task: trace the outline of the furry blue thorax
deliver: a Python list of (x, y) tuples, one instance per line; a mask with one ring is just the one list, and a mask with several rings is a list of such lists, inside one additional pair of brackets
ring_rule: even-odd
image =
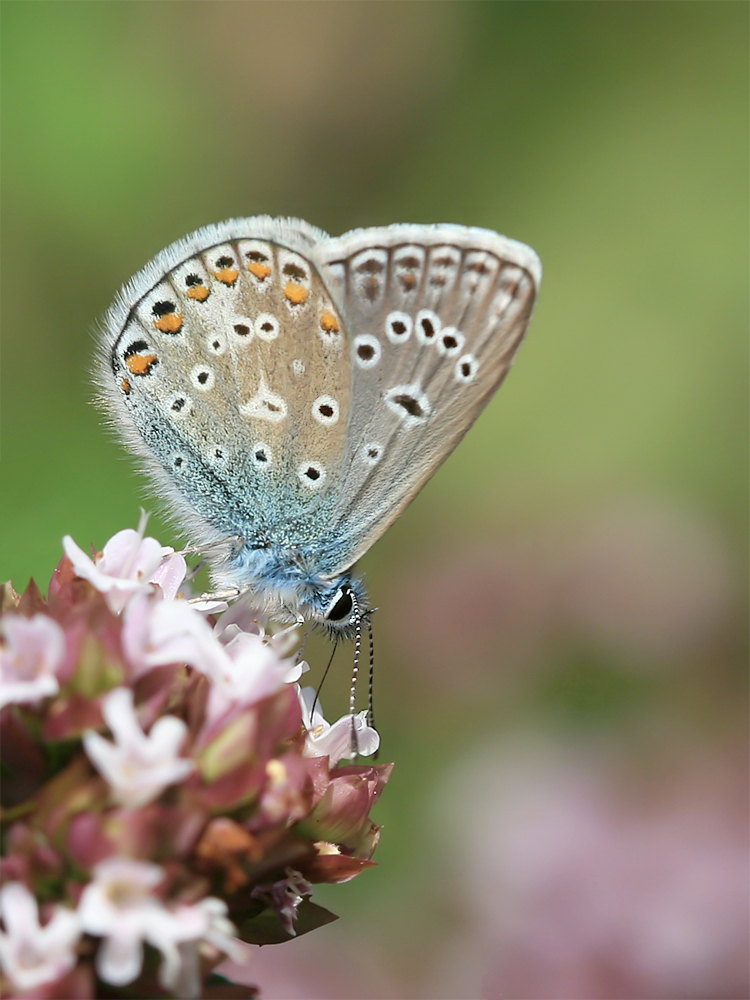
[[(239, 591), (247, 591), (255, 606), (276, 619), (292, 621), (299, 615), (330, 627), (334, 632), (348, 634), (355, 621), (367, 616), (368, 611), (367, 595), (363, 581), (347, 572), (334, 577), (326, 577), (316, 570), (320, 565), (320, 556), (309, 546), (284, 546), (271, 542), (261, 547), (256, 542), (246, 540), (236, 548), (216, 571), (222, 586), (236, 587)], [(336, 605), (341, 610), (348, 609), (346, 615), (331, 614)], [(350, 595), (351, 601), (346, 601), (346, 595)]]

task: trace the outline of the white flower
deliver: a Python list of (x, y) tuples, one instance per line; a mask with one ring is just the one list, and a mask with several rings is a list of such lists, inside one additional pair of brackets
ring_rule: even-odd
[(114, 798), (120, 803), (130, 808), (138, 808), (159, 796), (166, 787), (180, 781), (192, 771), (194, 766), (191, 760), (178, 755), (187, 733), (187, 726), (180, 718), (167, 715), (158, 719), (147, 736), (143, 731), (134, 708), (132, 689), (122, 687), (112, 690), (103, 701), (103, 715), (116, 741), (112, 743), (93, 730), (87, 731), (83, 737), (84, 748), (89, 757), (112, 788)]
[(164, 952), (161, 944), (166, 939), (171, 947), (174, 916), (153, 893), (153, 889), (164, 879), (164, 871), (160, 866), (122, 857), (113, 857), (102, 862), (93, 870), (94, 880), (86, 886), (81, 896), (78, 911), (83, 930), (106, 939), (97, 950), (96, 965), (100, 977), (112, 985), (124, 985), (135, 980), (141, 971), (144, 939)]
[(163, 950), (164, 958), (159, 973), (159, 984), (182, 998), (196, 998), (200, 996), (201, 985), (200, 974), (199, 945), (205, 951), (207, 946), (217, 952), (225, 954), (232, 960), (241, 964), (247, 960), (247, 945), (236, 937), (236, 928), (227, 917), (227, 906), (224, 901), (214, 897), (207, 897), (193, 905), (179, 905), (172, 911), (176, 922), (173, 946)]
[(304, 668), (300, 665), (281, 658), (272, 643), (259, 634), (241, 631), (234, 625), (222, 632), (222, 640), (232, 636), (227, 642), (221, 641), (203, 616), (185, 601), (160, 601), (148, 607), (143, 598), (131, 603), (126, 612), (123, 642), (129, 659), (139, 674), (155, 666), (184, 662), (205, 674), (211, 683), (207, 712), (208, 719), (212, 721), (233, 705), (252, 704), (279, 691), (284, 684), (298, 680)]
[(63, 543), (64, 551), (70, 560), (77, 575), (89, 581), (97, 590), (106, 595), (107, 603), (116, 614), (123, 610), (134, 593), (152, 591), (151, 583), (158, 583), (167, 596), (175, 596), (184, 577), (186, 568), (184, 557), (169, 547), (164, 547), (153, 537), (144, 537), (146, 522), (145, 515), (141, 520), (138, 530), (125, 529), (115, 534), (105, 545), (102, 552), (93, 560), (83, 552), (70, 536), (64, 536)]
[(159, 586), (165, 599), (175, 599), (180, 592), (187, 573), (187, 564), (183, 555), (174, 551), (169, 547), (162, 547), (162, 561), (150, 578), (150, 582)]
[(281, 658), (271, 644), (257, 634), (243, 632), (236, 635), (223, 647), (224, 657), (220, 670), (214, 675), (207, 707), (208, 719), (215, 719), (235, 703), (251, 704), (278, 692), (285, 684), (298, 680), (303, 670), (301, 665)]
[(59, 685), (55, 672), (62, 662), (65, 654), (65, 640), (62, 628), (52, 619), (42, 614), (38, 614), (29, 619), (16, 615), (6, 615), (0, 627), (0, 708), (11, 703), (34, 702), (57, 693)]
[(99, 864), (94, 870), (94, 881), (85, 888), (79, 904), (80, 923), (89, 933), (105, 938), (97, 953), (97, 970), (101, 978), (112, 985), (121, 986), (133, 981), (141, 972), (144, 940), (162, 952), (163, 960), (159, 974), (161, 984), (183, 996), (198, 996), (200, 988), (195, 949), (185, 948), (190, 942), (206, 942), (231, 957), (242, 954), (241, 943), (233, 936), (236, 930), (226, 918), (226, 905), (221, 901), (210, 896), (193, 905), (167, 906), (152, 892), (164, 877), (164, 870), (159, 866), (122, 857), (113, 857)]
[[(307, 757), (328, 756), (332, 767), (342, 758), (351, 756), (352, 717), (346, 714), (331, 725), (324, 718), (320, 701), (316, 699), (316, 691), (313, 687), (297, 688), (302, 711), (303, 725), (306, 730), (305, 744), (303, 752)], [(365, 756), (375, 753), (380, 743), (380, 737), (376, 730), (367, 725), (367, 712), (363, 711), (354, 715), (354, 724), (358, 753)]]
[(73, 910), (59, 906), (55, 907), (51, 918), (45, 926), (40, 926), (37, 902), (25, 885), (19, 882), (8, 882), (0, 890), (0, 909), (6, 929), (6, 933), (0, 932), (0, 964), (17, 989), (25, 994), (36, 989), (41, 985), (59, 979), (72, 969), (77, 959), (75, 947), (81, 932), (78, 915)]
[(153, 603), (138, 599), (126, 610), (123, 642), (130, 660), (144, 671), (152, 667), (176, 663), (187, 663), (199, 670), (210, 678), (221, 673), (226, 656), (212, 629), (203, 616), (185, 601), (165, 601)]

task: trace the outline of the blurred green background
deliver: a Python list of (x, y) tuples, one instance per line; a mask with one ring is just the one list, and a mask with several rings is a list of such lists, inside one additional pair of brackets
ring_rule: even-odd
[[(333, 233), (377, 223), (447, 221), (493, 228), (535, 247), (546, 273), (529, 338), (507, 383), (451, 459), (363, 563), (377, 613), (377, 706), (385, 759), (398, 765), (377, 813), (385, 828), (375, 868), (351, 884), (315, 892), (342, 920), (284, 947), (260, 951), (253, 973), (268, 998), (747, 998), (746, 668), (748, 204), (748, 6), (732, 2), (189, 2), (4, 2), (2, 16), (2, 201), (3, 355), (0, 574), (22, 588), (30, 575), (46, 585), (68, 532), (85, 548), (136, 522), (143, 488), (91, 405), (92, 328), (120, 285), (165, 245), (204, 223), (259, 213), (297, 215)], [(343, 655), (323, 697), (330, 718), (344, 707), (349, 659)], [(149, 529), (166, 543), (177, 541), (156, 515)]]

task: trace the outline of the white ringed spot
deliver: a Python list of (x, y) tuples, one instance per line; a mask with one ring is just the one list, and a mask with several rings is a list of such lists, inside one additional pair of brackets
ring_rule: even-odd
[(411, 316), (404, 312), (398, 311), (393, 311), (386, 316), (385, 325), (385, 332), (388, 340), (394, 344), (399, 344), (407, 342), (412, 332), (413, 321)]
[(251, 455), (251, 462), (256, 469), (263, 470), (268, 468), (273, 463), (273, 454), (271, 448), (264, 442), (258, 442), (252, 446)]
[(280, 330), (280, 325), (278, 319), (270, 313), (260, 313), (255, 320), (254, 329), (257, 336), (264, 341), (270, 341), (275, 339), (279, 336)]
[(378, 364), (381, 356), (382, 350), (380, 343), (375, 336), (367, 334), (362, 334), (355, 338), (353, 342), (353, 351), (356, 363), (361, 368), (367, 369), (373, 367)]
[(417, 339), (420, 344), (431, 344), (435, 342), (441, 330), (442, 325), (439, 317), (432, 310), (422, 309), (417, 314), (414, 324)]
[(209, 366), (203, 365), (197, 365), (192, 370), (190, 376), (192, 384), (200, 391), (208, 391), (213, 388), (215, 381), (215, 375), (213, 371)]
[(371, 442), (364, 445), (360, 451), (360, 459), (366, 464), (370, 466), (375, 466), (381, 460), (384, 448), (377, 442)]
[(206, 348), (209, 354), (219, 356), (225, 353), (227, 349), (227, 342), (223, 333), (215, 333), (217, 334), (212, 334), (206, 338)]
[(431, 412), (431, 407), (427, 396), (417, 384), (403, 385), (396, 385), (387, 391), (384, 398), (386, 404), (402, 421), (405, 426), (412, 426), (425, 423)]
[(192, 410), (192, 401), (189, 395), (183, 392), (176, 392), (167, 398), (167, 404), (169, 416), (174, 419), (181, 420), (189, 416)]
[(326, 470), (321, 464), (313, 461), (307, 461), (300, 464), (298, 468), (298, 476), (303, 485), (310, 490), (316, 490), (320, 488), (325, 480), (326, 476)]
[(466, 354), (460, 358), (456, 364), (454, 371), (454, 379), (459, 382), (466, 383), (472, 382), (478, 372), (479, 364), (476, 358), (470, 354)]
[(306, 370), (306, 365), (302, 359), (294, 359), (290, 364), (291, 371), (297, 376), (301, 376), (305, 374)]
[(465, 343), (465, 338), (463, 334), (453, 327), (444, 327), (441, 331), (437, 339), (436, 346), (439, 354), (446, 357), (452, 357), (458, 355), (462, 349)]
[(244, 316), (234, 316), (231, 322), (231, 336), (234, 343), (240, 345), (247, 345), (254, 339), (254, 325), (252, 320)]
[(336, 399), (329, 395), (321, 395), (312, 404), (311, 412), (314, 419), (321, 424), (325, 426), (330, 426), (334, 425), (338, 422), (340, 413), (339, 409), (339, 405)]

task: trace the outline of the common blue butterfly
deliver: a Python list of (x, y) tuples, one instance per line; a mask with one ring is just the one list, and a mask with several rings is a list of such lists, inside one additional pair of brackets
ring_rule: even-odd
[(352, 572), (355, 563), (400, 514), (468, 430), (507, 373), (528, 325), (541, 277), (541, 261), (531, 248), (487, 230), (450, 225), (401, 225), (355, 230), (335, 239), (301, 221), (260, 216), (205, 227), (166, 248), (125, 286), (106, 316), (101, 337), (99, 381), (109, 414), (131, 451), (141, 458), (179, 525), (208, 556), (214, 587), (234, 594), (247, 592), (254, 605), (279, 621), (311, 620), (348, 635), (368, 613), (364, 584)]

